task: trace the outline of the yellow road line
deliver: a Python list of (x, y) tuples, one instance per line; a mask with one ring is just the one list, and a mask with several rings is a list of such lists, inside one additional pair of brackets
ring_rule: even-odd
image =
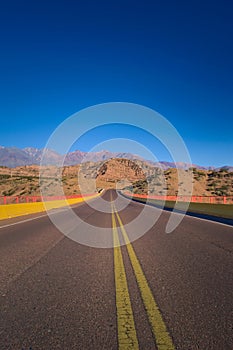
[(114, 267), (115, 277), (116, 299), (117, 315), (118, 337), (118, 350), (139, 350), (138, 342), (136, 332), (133, 314), (128, 288), (126, 274), (124, 266), (122, 254), (119, 240), (118, 231), (114, 214), (113, 207), (112, 208), (112, 224), (114, 247)]
[(156, 303), (151, 290), (149, 286), (146, 278), (144, 274), (139, 261), (131, 244), (123, 224), (121, 219), (115, 207), (114, 211), (120, 226), (126, 245), (129, 257), (132, 265), (142, 298), (154, 336), (158, 350), (175, 350), (172, 340), (168, 332), (165, 324), (163, 320), (162, 316)]

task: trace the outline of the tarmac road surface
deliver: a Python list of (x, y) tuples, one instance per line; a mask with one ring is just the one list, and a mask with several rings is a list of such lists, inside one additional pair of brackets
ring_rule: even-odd
[[(185, 217), (172, 234), (166, 234), (164, 229), (171, 213), (147, 206), (143, 217), (144, 206), (134, 201), (130, 201), (119, 195), (113, 190), (107, 190), (101, 197), (86, 203), (75, 205), (73, 210), (83, 223), (75, 226), (69, 219), (66, 209), (54, 210), (52, 216), (71, 231), (70, 237), (64, 236), (45, 213), (0, 221), (0, 350), (70, 350), (74, 349), (87, 350), (150, 350), (154, 349), (163, 350), (233, 350), (233, 227), (192, 217)], [(145, 226), (159, 216), (158, 220), (144, 233)], [(119, 247), (119, 242), (128, 244)]]

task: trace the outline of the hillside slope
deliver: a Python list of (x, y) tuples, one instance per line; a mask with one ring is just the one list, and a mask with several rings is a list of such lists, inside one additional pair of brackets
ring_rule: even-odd
[[(60, 193), (59, 188), (58, 174), (62, 171), (62, 187), (66, 195), (80, 194), (80, 191), (87, 192), (91, 192), (101, 188), (112, 188), (127, 189), (135, 193), (146, 193), (162, 195), (173, 195), (177, 194), (179, 184), (181, 191), (183, 195), (187, 194), (188, 188), (187, 184), (191, 176), (193, 181), (193, 195), (208, 196), (233, 196), (233, 172), (222, 169), (218, 171), (208, 170), (203, 170), (192, 168), (188, 170), (171, 168), (166, 170), (153, 166), (145, 162), (138, 160), (133, 161), (126, 159), (118, 158), (100, 162), (87, 162), (80, 165), (70, 166), (65, 166), (61, 169), (54, 166), (46, 166), (41, 169), (43, 174), (42, 182), (45, 194), (49, 196)], [(0, 167), (0, 196), (33, 195), (40, 195), (39, 176), (40, 166), (22, 166), (14, 168)]]

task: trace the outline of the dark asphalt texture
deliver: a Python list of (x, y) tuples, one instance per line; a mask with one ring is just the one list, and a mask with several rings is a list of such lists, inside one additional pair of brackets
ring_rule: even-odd
[[(55, 350), (70, 350), (74, 349), (87, 350), (117, 350), (117, 321), (115, 295), (113, 248), (94, 248), (79, 244), (61, 234), (46, 214), (42, 213), (21, 218), (1, 221), (0, 226), (0, 350), (7, 350)], [(196, 218), (186, 216), (173, 233), (167, 235), (164, 229), (171, 213), (163, 211), (159, 219), (147, 233), (132, 243), (154, 296), (177, 350), (233, 350), (233, 227)], [(126, 248), (123, 245), (122, 250), (140, 349), (145, 350), (156, 349), (145, 311), (141, 299)], [(100, 213), (85, 203), (76, 205), (72, 208), (83, 220), (99, 227), (111, 227), (111, 213)], [(119, 211), (123, 224), (131, 222), (143, 210), (143, 204), (131, 201), (125, 208)], [(102, 196), (109, 207), (111, 195), (116, 198), (117, 192), (108, 190)], [(148, 216), (155, 215), (161, 210), (150, 206)], [(119, 203), (125, 204), (126, 199), (118, 196)], [(63, 211), (59, 210), (54, 215), (65, 215)], [(30, 218), (34, 220), (19, 223)], [(130, 238), (134, 232), (127, 232)]]

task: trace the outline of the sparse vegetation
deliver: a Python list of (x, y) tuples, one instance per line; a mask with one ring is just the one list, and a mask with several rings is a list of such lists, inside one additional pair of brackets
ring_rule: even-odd
[(96, 188), (114, 188), (118, 186), (134, 193), (148, 193), (158, 195), (175, 195), (179, 188), (184, 195), (188, 190), (187, 181), (193, 175), (193, 195), (214, 196), (233, 196), (233, 173), (226, 169), (222, 169), (218, 171), (208, 170), (203, 170), (195, 168), (187, 170), (171, 168), (164, 171), (140, 160), (131, 161), (127, 159), (112, 159), (105, 162), (88, 162), (81, 165), (73, 166), (66, 166), (61, 170), (54, 166), (43, 168), (43, 176), (39, 179), (39, 167), (37, 166), (31, 166), (12, 168), (0, 167), (0, 195), (4, 195), (8, 196), (13, 195), (40, 195), (39, 181), (40, 180), (47, 195), (56, 195), (59, 184), (58, 174), (62, 173), (61, 181), (64, 191), (67, 195), (78, 194), (80, 190), (78, 182), (82, 183), (82, 192), (84, 184), (86, 187), (86, 191), (91, 192)]

